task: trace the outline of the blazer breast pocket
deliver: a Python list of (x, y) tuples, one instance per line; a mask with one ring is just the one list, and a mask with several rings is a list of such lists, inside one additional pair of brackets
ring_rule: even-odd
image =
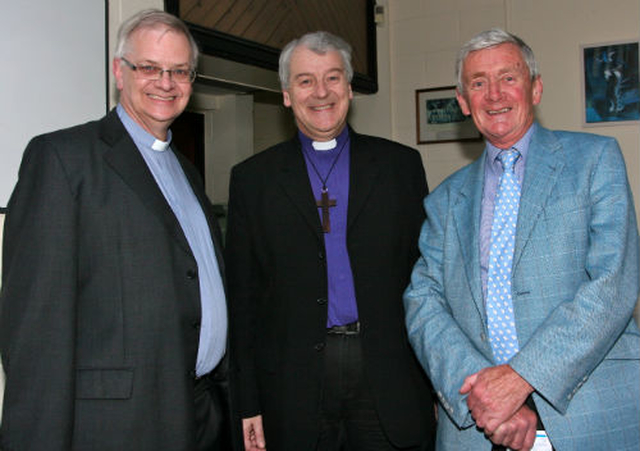
[(132, 396), (134, 369), (80, 369), (76, 371), (76, 399), (128, 399)]

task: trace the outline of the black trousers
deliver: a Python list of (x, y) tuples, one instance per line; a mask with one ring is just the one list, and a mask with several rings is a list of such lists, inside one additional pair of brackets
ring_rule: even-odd
[(329, 333), (327, 337), (324, 356), (325, 360), (324, 371), (324, 388), (322, 393), (320, 434), (316, 451), (394, 451), (399, 450), (389, 442), (379, 421), (374, 398), (363, 370), (363, 359), (360, 336), (358, 333), (338, 334)]
[(212, 377), (207, 375), (194, 381), (195, 423), (196, 421), (196, 451), (228, 451), (232, 449), (229, 435), (230, 427), (230, 422), (227, 405), (227, 398)]

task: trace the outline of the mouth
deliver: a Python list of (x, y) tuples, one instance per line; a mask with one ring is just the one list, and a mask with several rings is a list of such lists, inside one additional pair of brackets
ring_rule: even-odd
[(324, 111), (332, 108), (333, 106), (333, 104), (328, 104), (324, 105), (316, 106), (311, 106), (310, 109), (312, 109), (314, 111)]
[(154, 100), (157, 100), (167, 102), (173, 101), (178, 97), (176, 96), (163, 96), (152, 94), (147, 94), (148, 97)]
[(496, 110), (488, 110), (487, 113), (491, 116), (508, 113), (513, 108), (507, 107), (504, 108)]

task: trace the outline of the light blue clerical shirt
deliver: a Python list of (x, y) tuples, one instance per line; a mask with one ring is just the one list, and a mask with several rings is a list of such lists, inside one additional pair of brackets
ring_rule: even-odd
[(227, 312), (225, 294), (209, 227), (205, 216), (176, 156), (170, 147), (171, 131), (169, 131), (166, 142), (158, 140), (146, 131), (129, 116), (121, 105), (117, 105), (117, 114), (142, 155), (164, 196), (176, 216), (189, 244), (198, 266), (201, 308), (201, 325), (199, 347), (195, 371), (198, 376), (204, 375), (214, 369), (222, 358), (226, 348), (227, 326)]

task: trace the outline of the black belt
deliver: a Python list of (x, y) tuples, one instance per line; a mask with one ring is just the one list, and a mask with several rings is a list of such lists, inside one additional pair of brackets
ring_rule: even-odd
[(345, 325), (338, 325), (327, 329), (327, 334), (340, 335), (359, 335), (361, 327), (359, 320)]

